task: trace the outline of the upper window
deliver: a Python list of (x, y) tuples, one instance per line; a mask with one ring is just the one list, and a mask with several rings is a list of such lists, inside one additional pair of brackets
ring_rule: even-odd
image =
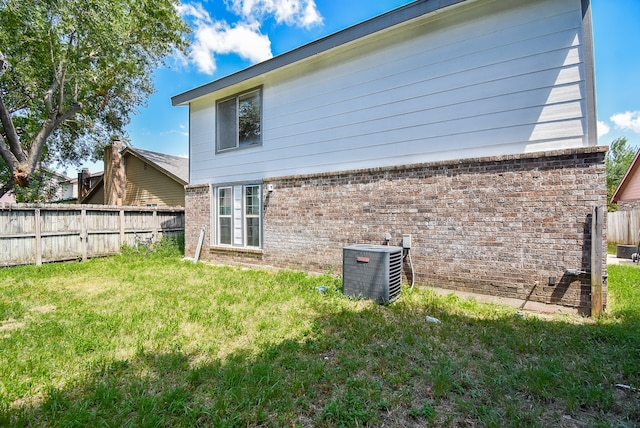
[(216, 135), (217, 137), (216, 152), (235, 149), (248, 146), (259, 145), (262, 143), (262, 102), (261, 89), (256, 89), (221, 101), (217, 103), (217, 130)]

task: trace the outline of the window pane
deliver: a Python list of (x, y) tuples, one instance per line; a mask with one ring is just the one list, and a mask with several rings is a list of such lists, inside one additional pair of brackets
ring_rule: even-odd
[(259, 218), (255, 217), (247, 217), (246, 220), (246, 225), (247, 246), (260, 247), (260, 222)]
[(232, 201), (231, 188), (220, 188), (219, 191), (219, 199), (218, 203), (219, 207), (219, 215), (226, 216), (230, 216), (232, 211)]
[(260, 203), (259, 186), (248, 186), (245, 190), (245, 198), (246, 196), (245, 205), (245, 214), (249, 216), (255, 216), (260, 215)]
[(218, 222), (219, 228), (218, 239), (218, 243), (231, 245), (232, 241), (232, 225), (233, 223), (231, 215), (232, 211), (232, 188), (220, 188), (218, 191)]
[(246, 246), (260, 247), (260, 218), (261, 186), (245, 186), (245, 204)]
[(243, 146), (256, 144), (260, 144), (261, 138), (261, 112), (260, 91), (250, 93), (240, 96), (238, 104), (239, 111), (238, 118), (238, 133), (239, 145)]
[(231, 244), (231, 231), (232, 233), (231, 220), (233, 220), (229, 217), (220, 217), (219, 220), (219, 229), (220, 227), (219, 235), (219, 244)]
[(229, 100), (218, 103), (217, 108), (217, 146), (218, 150), (222, 150), (237, 147), (236, 130), (237, 126), (236, 121), (236, 98), (234, 98)]

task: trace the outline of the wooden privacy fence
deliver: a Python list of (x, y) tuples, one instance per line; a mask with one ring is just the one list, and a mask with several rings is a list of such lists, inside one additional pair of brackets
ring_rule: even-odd
[(124, 243), (134, 247), (138, 241), (146, 242), (152, 238), (154, 242), (164, 237), (175, 237), (184, 232), (184, 208), (107, 206), (103, 205), (21, 204), (0, 204), (0, 266), (8, 266), (70, 260), (117, 254)]
[(613, 243), (634, 245), (638, 244), (640, 227), (640, 209), (633, 209), (633, 210), (610, 212), (607, 213), (607, 241)]

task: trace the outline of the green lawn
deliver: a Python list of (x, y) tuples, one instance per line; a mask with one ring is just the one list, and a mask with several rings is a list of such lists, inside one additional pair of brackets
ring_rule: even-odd
[[(521, 314), (514, 308), (486, 305), (452, 296), (439, 297), (427, 288), (404, 289), (400, 299), (387, 307), (343, 297), (340, 279), (288, 271), (276, 272), (186, 263), (169, 247), (157, 254), (138, 255), (134, 253), (86, 262), (0, 269), (0, 426), (216, 426), (484, 426), (635, 426), (640, 420), (640, 392), (619, 388), (616, 383), (640, 388), (640, 267), (609, 266), (609, 314), (596, 320), (571, 316), (541, 317)], [(441, 323), (428, 322), (427, 315), (439, 319)], [(319, 285), (328, 287), (325, 294), (318, 291)]]

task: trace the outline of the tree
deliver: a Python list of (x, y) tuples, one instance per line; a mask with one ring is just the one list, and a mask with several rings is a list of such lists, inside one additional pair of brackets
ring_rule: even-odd
[(0, 154), (11, 174), (0, 190), (0, 196), (15, 186), (28, 187), (31, 178), (42, 162), (55, 160), (76, 164), (87, 158), (97, 159), (101, 154), (102, 147), (112, 134), (120, 134), (135, 109), (144, 104), (153, 91), (152, 72), (174, 49), (186, 51), (188, 27), (177, 12), (178, 0), (0, 0)]
[(29, 202), (33, 203), (42, 202), (53, 202), (58, 199), (56, 195), (61, 189), (60, 183), (53, 172), (47, 170), (42, 168), (34, 172), (30, 179), (28, 187), (18, 187), (14, 189), (15, 192), (16, 202)]
[(610, 202), (612, 197), (621, 181), (624, 177), (632, 162), (636, 154), (636, 149), (628, 146), (626, 137), (622, 137), (613, 141), (610, 146), (610, 150), (607, 153), (605, 161), (607, 186), (608, 211), (617, 211), (617, 205)]

